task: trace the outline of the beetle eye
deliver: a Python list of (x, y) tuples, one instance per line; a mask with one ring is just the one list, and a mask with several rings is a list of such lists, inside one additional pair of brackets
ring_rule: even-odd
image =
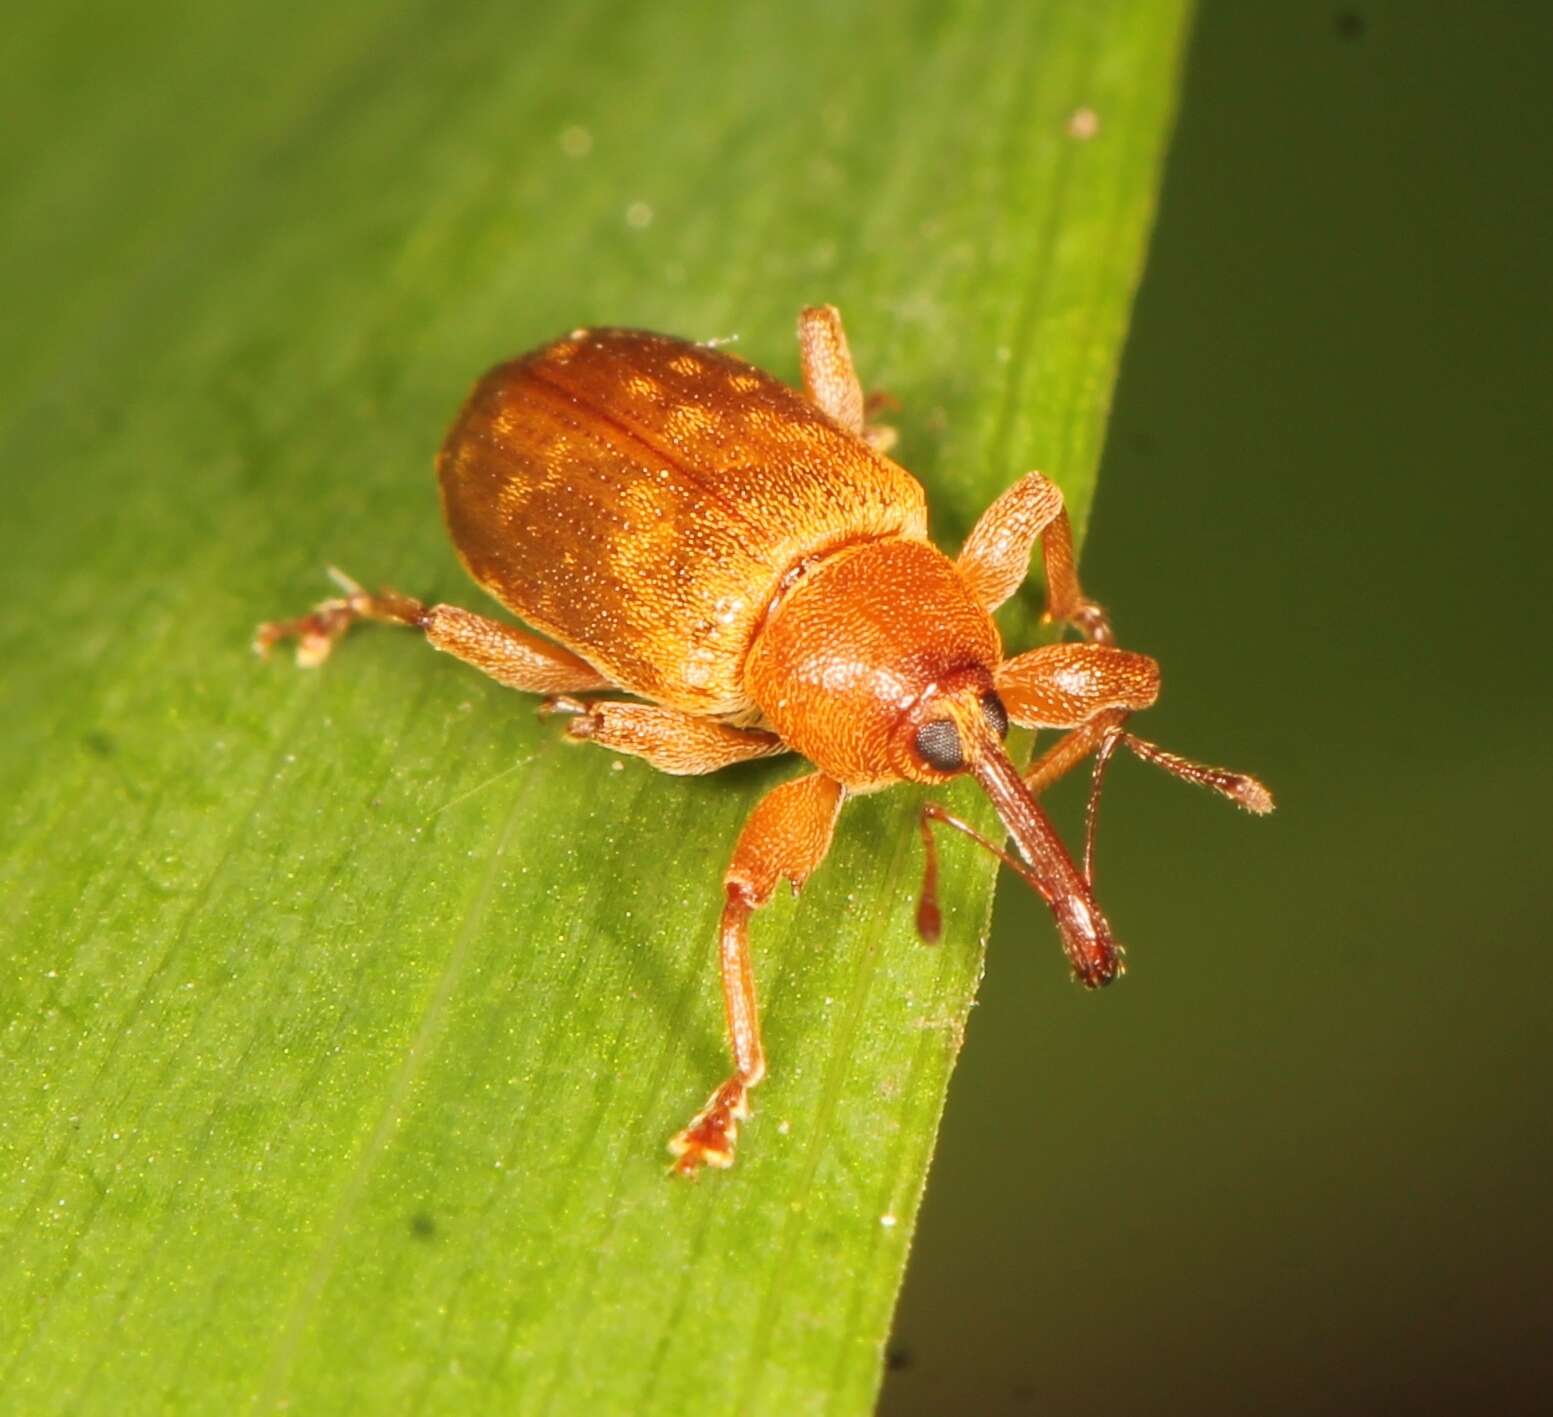
[(1005, 738), (1009, 730), (1009, 717), (1005, 706), (997, 694), (990, 691), (981, 701), (984, 714), (1000, 739)]
[(917, 731), (915, 737), (916, 748), (928, 765), (941, 773), (959, 772), (964, 766), (963, 751), (958, 731), (954, 723), (947, 718), (927, 721)]

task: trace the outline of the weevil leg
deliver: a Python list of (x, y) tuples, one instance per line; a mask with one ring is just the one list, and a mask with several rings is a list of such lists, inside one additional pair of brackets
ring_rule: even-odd
[(1066, 733), (1036, 759), (1024, 772), (1024, 779), (1032, 794), (1037, 797), (1095, 752), (1106, 739), (1119, 733), (1127, 717), (1125, 710), (1110, 709), (1099, 712), (1095, 717)]
[(850, 352), (839, 310), (831, 305), (803, 308), (797, 321), (803, 388), (809, 399), (844, 429), (865, 439), (877, 452), (887, 452), (897, 440), (895, 428), (867, 422), (868, 414), (891, 400), (883, 394), (866, 400)]
[(1100, 713), (1061, 738), (1025, 771), (1025, 783), (1036, 797), (1111, 738), (1140, 758), (1191, 784), (1211, 789), (1255, 815), (1266, 815), (1275, 809), (1275, 801), (1268, 787), (1252, 775), (1196, 762), (1162, 748), (1124, 729), (1126, 710), (1111, 709)]
[(1158, 699), (1159, 669), (1153, 658), (1104, 644), (1066, 644), (1039, 647), (1002, 664), (995, 674), (996, 688), (1011, 721), (1024, 726), (1072, 729), (1026, 769), (1024, 780), (1036, 797), (1093, 753), (1095, 760), (1086, 816), (1084, 876), (1093, 883), (1093, 850), (1102, 781), (1110, 759), (1119, 745), (1189, 782), (1211, 788), (1258, 815), (1273, 810), (1272, 794), (1253, 776), (1191, 762), (1142, 739), (1124, 729), (1129, 714), (1149, 707)]
[(1040, 539), (1047, 590), (1046, 621), (1072, 623), (1087, 640), (1109, 644), (1113, 637), (1103, 609), (1083, 596), (1076, 569), (1071, 526), (1060, 487), (1038, 472), (1031, 472), (1008, 489), (987, 508), (965, 541), (957, 565), (975, 600), (990, 612), (1006, 601), (1026, 578), (1033, 545)]
[(283, 639), (297, 639), (297, 663), (312, 668), (327, 659), (335, 644), (358, 620), (373, 620), (421, 630), (432, 647), (455, 656), (508, 687), (527, 692), (552, 695), (612, 687), (608, 680), (578, 656), (528, 633), (485, 616), (444, 604), (429, 605), (386, 588), (372, 594), (333, 568), (330, 573), (344, 593), (320, 604), (306, 616), (260, 625), (253, 644), (262, 656)]
[(1136, 756), (1159, 767), (1186, 782), (1213, 790), (1253, 814), (1266, 815), (1275, 809), (1272, 793), (1260, 780), (1251, 775), (1201, 763), (1177, 755), (1126, 730), (1127, 710), (1112, 708), (1101, 712), (1060, 739), (1026, 770), (1025, 781), (1034, 797), (1094, 753), (1091, 787), (1086, 809), (1083, 869), (1086, 880), (1094, 884), (1094, 845), (1102, 783), (1107, 767), (1117, 747), (1125, 747)]
[(1250, 775), (1196, 762), (1162, 748), (1129, 732), (1120, 734), (1121, 744), (1142, 760), (1161, 768), (1181, 780), (1219, 793), (1253, 814), (1266, 815), (1274, 810), (1275, 802), (1270, 790), (1256, 778)]
[(1038, 647), (1001, 663), (993, 674), (996, 688), (1011, 721), (1025, 727), (1075, 728), (1109, 709), (1137, 711), (1149, 708), (1158, 698), (1160, 680), (1158, 664), (1149, 656), (1108, 645), (1088, 643), (1065, 643)]
[(677, 1175), (694, 1175), (702, 1165), (731, 1166), (739, 1123), (749, 1116), (748, 1093), (766, 1073), (748, 934), (750, 916), (767, 903), (784, 877), (797, 889), (826, 857), (844, 793), (840, 783), (816, 772), (777, 787), (759, 802), (740, 833), (725, 879), (725, 899), (720, 928), (720, 960), (723, 992), (734, 1071), (685, 1128), (669, 1142)]
[(1095, 717), (1064, 735), (1025, 771), (1025, 781), (1033, 796), (1038, 797), (1053, 783), (1092, 754), (1094, 758), (1090, 790), (1086, 804), (1082, 873), (1089, 886), (1094, 886), (1094, 850), (1101, 794), (1105, 773), (1119, 740), (1127, 738), (1123, 725), (1127, 717), (1126, 709), (1102, 709)]
[(566, 727), (570, 737), (596, 743), (613, 751), (643, 757), (656, 769), (674, 775), (694, 775), (710, 773), (739, 762), (781, 754), (790, 751), (780, 738), (768, 732), (738, 728), (659, 705), (630, 702), (604, 702), (586, 703), (565, 698), (548, 699), (541, 711), (575, 714)]
[(1093, 754), (1095, 758), (1086, 810), (1082, 874), (1087, 884), (1094, 885), (1094, 845), (1101, 791), (1106, 768), (1129, 713), (1152, 706), (1159, 694), (1159, 669), (1153, 658), (1105, 644), (1073, 643), (1042, 646), (1002, 663), (993, 679), (1010, 721), (1024, 726), (1072, 729), (1023, 773), (1026, 785), (1037, 798), (1052, 783)]

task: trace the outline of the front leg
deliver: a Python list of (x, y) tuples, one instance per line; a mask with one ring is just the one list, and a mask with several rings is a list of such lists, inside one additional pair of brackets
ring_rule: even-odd
[(1151, 707), (1159, 697), (1159, 665), (1149, 656), (1107, 645), (1067, 644), (1038, 647), (998, 666), (994, 684), (1012, 723), (1027, 727), (1071, 729), (1025, 771), (1025, 783), (1036, 796), (1092, 753), (1102, 752), (1107, 759), (1115, 746), (1125, 746), (1137, 756), (1183, 780), (1216, 791), (1252, 813), (1263, 815), (1273, 810), (1273, 795), (1251, 775), (1201, 764), (1174, 754), (1123, 729), (1131, 714)]
[(726, 1017), (735, 1070), (686, 1127), (669, 1142), (677, 1174), (691, 1176), (703, 1165), (731, 1166), (739, 1123), (749, 1116), (748, 1093), (766, 1073), (748, 935), (749, 917), (768, 902), (784, 876), (797, 888), (819, 866), (828, 851), (844, 793), (840, 783), (817, 772), (781, 785), (759, 802), (741, 831), (725, 879), (725, 900), (720, 929), (720, 960)]
[(1159, 665), (1150, 656), (1100, 644), (1064, 644), (1039, 647), (1001, 664), (995, 672), (995, 686), (1011, 721), (1025, 727), (1070, 729), (1024, 772), (1025, 784), (1036, 797), (1093, 754), (1094, 765), (1085, 823), (1084, 878), (1093, 884), (1094, 840), (1101, 789), (1108, 764), (1118, 746), (1186, 781), (1214, 790), (1251, 812), (1262, 815), (1274, 809), (1271, 793), (1255, 777), (1187, 760), (1134, 735), (1124, 728), (1131, 714), (1148, 708), (1158, 699)]
[(1109, 645), (1067, 643), (1040, 646), (1001, 663), (994, 672), (995, 686), (1012, 723), (1031, 728), (1079, 728), (1107, 710), (1134, 712), (1150, 708), (1158, 698), (1160, 683), (1158, 663), (1150, 656)]
[(997, 498), (981, 516), (964, 544), (957, 565), (975, 600), (990, 612), (1006, 601), (1026, 578), (1032, 549), (1040, 538), (1047, 589), (1046, 620), (1073, 624), (1087, 640), (1109, 644), (1113, 637), (1103, 609), (1083, 596), (1076, 569), (1071, 526), (1060, 487), (1038, 472), (1031, 472)]

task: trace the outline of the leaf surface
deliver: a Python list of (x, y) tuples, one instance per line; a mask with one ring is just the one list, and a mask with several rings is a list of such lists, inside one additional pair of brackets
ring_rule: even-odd
[[(7, 965), (0, 1013), (0, 1406), (19, 1411), (867, 1411), (954, 1060), (980, 970), (994, 871), (962, 842), (944, 843), (944, 944), (916, 942), (917, 796), (904, 789), (849, 803), (831, 859), (798, 899), (779, 898), (753, 930), (771, 1067), (734, 1171), (687, 1186), (666, 1180), (664, 1143), (726, 1070), (713, 950), (720, 876), (742, 817), (790, 761), (681, 781), (561, 740), (524, 700), (390, 630), (360, 630), (316, 673), (252, 658), (251, 628), (324, 594), (323, 566), (482, 610), (440, 528), (429, 461), (464, 390), (487, 365), (582, 323), (614, 323), (737, 341), (742, 356), (794, 378), (793, 316), (804, 302), (840, 304), (864, 378), (900, 400), (898, 457), (927, 484), (937, 536), (953, 547), (1000, 489), (1035, 464), (1060, 480), (1082, 527), (1172, 109), (1185, 0), (1030, 5), (558, 6), (329, 4), (283, 22), (251, 0), (191, 11), (155, 0), (128, 11), (34, 6), (0, 62), (12, 113), (0, 137), (0, 294), (12, 337), (0, 351), (0, 648), (0, 920)], [(1038, 585), (1004, 613), (1016, 645), (1032, 627)]]

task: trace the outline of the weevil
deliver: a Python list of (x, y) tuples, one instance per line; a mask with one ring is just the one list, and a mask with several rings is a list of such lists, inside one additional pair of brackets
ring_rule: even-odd
[[(733, 1072), (669, 1144), (679, 1174), (730, 1164), (751, 1091), (766, 1073), (748, 928), (784, 878), (797, 889), (823, 861), (844, 799), (904, 782), (939, 785), (968, 772), (988, 794), (1019, 856), (983, 842), (1023, 875), (1049, 905), (1075, 977), (1093, 989), (1122, 972), (1122, 952), (1093, 893), (1093, 822), (1103, 769), (1119, 746), (1261, 814), (1273, 800), (1256, 778), (1191, 762), (1135, 736), (1125, 725), (1159, 693), (1157, 662), (1115, 645), (1106, 614), (1080, 590), (1069, 519), (1057, 484), (1030, 471), (987, 508), (953, 560), (928, 540), (924, 489), (888, 455), (892, 430), (872, 425), (838, 311), (829, 306), (804, 309), (798, 320), (801, 392), (723, 350), (657, 334), (617, 328), (582, 328), (486, 373), (457, 416), (437, 459), (443, 513), (458, 556), (474, 581), (539, 635), (481, 614), (339, 579), (344, 593), (302, 617), (260, 626), (258, 649), (295, 636), (299, 663), (316, 666), (357, 619), (417, 628), (431, 644), (569, 717), (567, 732), (674, 774), (700, 774), (788, 752), (803, 756), (813, 769), (770, 790), (743, 825), (724, 878), (718, 952)], [(1047, 621), (1080, 635), (1006, 658), (992, 614), (1024, 581), (1037, 542), (1043, 555)], [(1048, 784), (1092, 756), (1094, 764), (1081, 870), (1037, 801)], [(1024, 772), (1003, 746), (1010, 723), (1065, 733)], [(932, 822), (974, 832), (932, 806), (922, 816), (932, 881)], [(932, 935), (938, 914), (925, 890), (918, 923)], [(623, 691), (631, 700), (578, 696)]]

